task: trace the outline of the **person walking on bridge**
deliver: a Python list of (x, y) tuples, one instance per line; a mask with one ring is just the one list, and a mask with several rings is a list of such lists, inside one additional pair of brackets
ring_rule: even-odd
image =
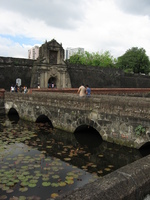
[(86, 87), (85, 89), (84, 84), (81, 84), (81, 85), (78, 90), (77, 93), (77, 95), (78, 93), (80, 97), (82, 97), (86, 96)]
[(91, 89), (90, 89), (89, 85), (86, 85), (86, 96), (89, 97), (90, 97), (91, 93)]

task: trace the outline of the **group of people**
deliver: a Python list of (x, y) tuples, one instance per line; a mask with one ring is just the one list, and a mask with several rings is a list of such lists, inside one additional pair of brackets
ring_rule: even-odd
[(52, 82), (53, 83), (48, 83), (48, 88), (56, 88), (56, 85)]
[(81, 84), (81, 85), (78, 90), (77, 93), (78, 93), (80, 97), (84, 97), (85, 96), (90, 97), (91, 93), (91, 90), (89, 86), (87, 84), (85, 88), (84, 84)]
[[(80, 97), (84, 97), (85, 96), (90, 97), (91, 93), (91, 90), (89, 86), (88, 85), (84, 86), (84, 84), (81, 84), (81, 85), (78, 90), (77, 93), (78, 93)], [(14, 87), (12, 84), (10, 91), (13, 92), (19, 92), (17, 91), (27, 93), (28, 90), (26, 86), (22, 87), (21, 86), (19, 87), (17, 83)], [(38, 88), (40, 88), (40, 85), (38, 85)], [(53, 85), (52, 89), (54, 87)]]
[(27, 87), (26, 86), (22, 87), (21, 85), (19, 88), (18, 84), (15, 84), (15, 86), (11, 85), (10, 91), (13, 92), (22, 92), (27, 93), (28, 91)]

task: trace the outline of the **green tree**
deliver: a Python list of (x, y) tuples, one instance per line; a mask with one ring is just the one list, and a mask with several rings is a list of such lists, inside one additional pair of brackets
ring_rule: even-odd
[(97, 52), (95, 53), (90, 53), (86, 51), (84, 52), (86, 53), (79, 53), (81, 52), (76, 53), (70, 57), (70, 63), (86, 65), (90, 66), (94, 66), (109, 67), (114, 67), (114, 66), (116, 59), (114, 59), (111, 55), (109, 51), (101, 52), (101, 54)]
[(77, 64), (81, 64), (80, 61), (81, 63), (81, 58), (82, 56), (78, 53), (75, 54), (71, 56), (70, 57), (70, 61), (69, 59), (70, 63)]
[(126, 53), (120, 57), (118, 57), (117, 66), (122, 69), (126, 72), (142, 73), (146, 73), (150, 72), (150, 62), (149, 58), (146, 54), (146, 51), (142, 48), (134, 47), (126, 51)]

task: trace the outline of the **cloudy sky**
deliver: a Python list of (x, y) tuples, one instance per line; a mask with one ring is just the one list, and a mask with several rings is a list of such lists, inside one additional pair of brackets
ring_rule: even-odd
[(58, 43), (62, 43), (64, 50), (68, 47), (76, 48), (81, 47), (90, 52), (99, 52), (110, 51), (111, 55), (116, 58), (124, 54), (129, 49), (133, 47), (143, 48), (146, 50), (146, 54), (150, 57), (150, 0), (0, 0), (0, 56), (11, 57), (15, 57), (28, 58), (28, 49), (36, 45), (41, 46), (46, 40), (49, 41), (53, 39), (57, 40)]

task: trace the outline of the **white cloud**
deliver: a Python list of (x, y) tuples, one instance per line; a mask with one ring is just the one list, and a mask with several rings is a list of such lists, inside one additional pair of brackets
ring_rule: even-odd
[(148, 0), (126, 0), (128, 1), (120, 0), (115, 0), (117, 5), (125, 12), (130, 13), (133, 15), (148, 15), (149, 17), (150, 13), (150, 1)]
[[(82, 47), (86, 50), (92, 52), (110, 51), (113, 56), (117, 57), (123, 54), (130, 48), (135, 47), (144, 48), (146, 51), (148, 56), (150, 56), (149, 44), (150, 30), (150, 20), (148, 11), (150, 10), (150, 2), (141, 0), (125, 0), (125, 4), (123, 0), (75, 0), (49, 0), (38, 1), (34, 0), (10, 0), (0, 0), (1, 5), (0, 10), (0, 18), (4, 20), (0, 20), (0, 56), (28, 57), (28, 47), (33, 46), (33, 42), (43, 44), (45, 40), (49, 41), (54, 38), (60, 43), (62, 43), (64, 49), (68, 47)], [(141, 12), (138, 12), (139, 8), (139, 4), (141, 7)], [(15, 39), (11, 37), (15, 35)]]
[(27, 18), (31, 19), (42, 20), (49, 26), (65, 29), (71, 28), (75, 28), (76, 26), (76, 22), (81, 20), (84, 15), (84, 6), (86, 6), (86, 1), (84, 0), (74, 0), (45, 0), (41, 1), (33, 0), (10, 0), (12, 1), (7, 0), (3, 1), (4, 0), (0, 0), (0, 4), (3, 9), (12, 11), (16, 13), (19, 13)]
[(31, 48), (31, 46), (20, 45), (19, 43), (15, 43), (11, 40), (6, 38), (0, 37), (0, 56), (9, 57), (16, 57), (27, 58), (27, 53), (29, 48)]

